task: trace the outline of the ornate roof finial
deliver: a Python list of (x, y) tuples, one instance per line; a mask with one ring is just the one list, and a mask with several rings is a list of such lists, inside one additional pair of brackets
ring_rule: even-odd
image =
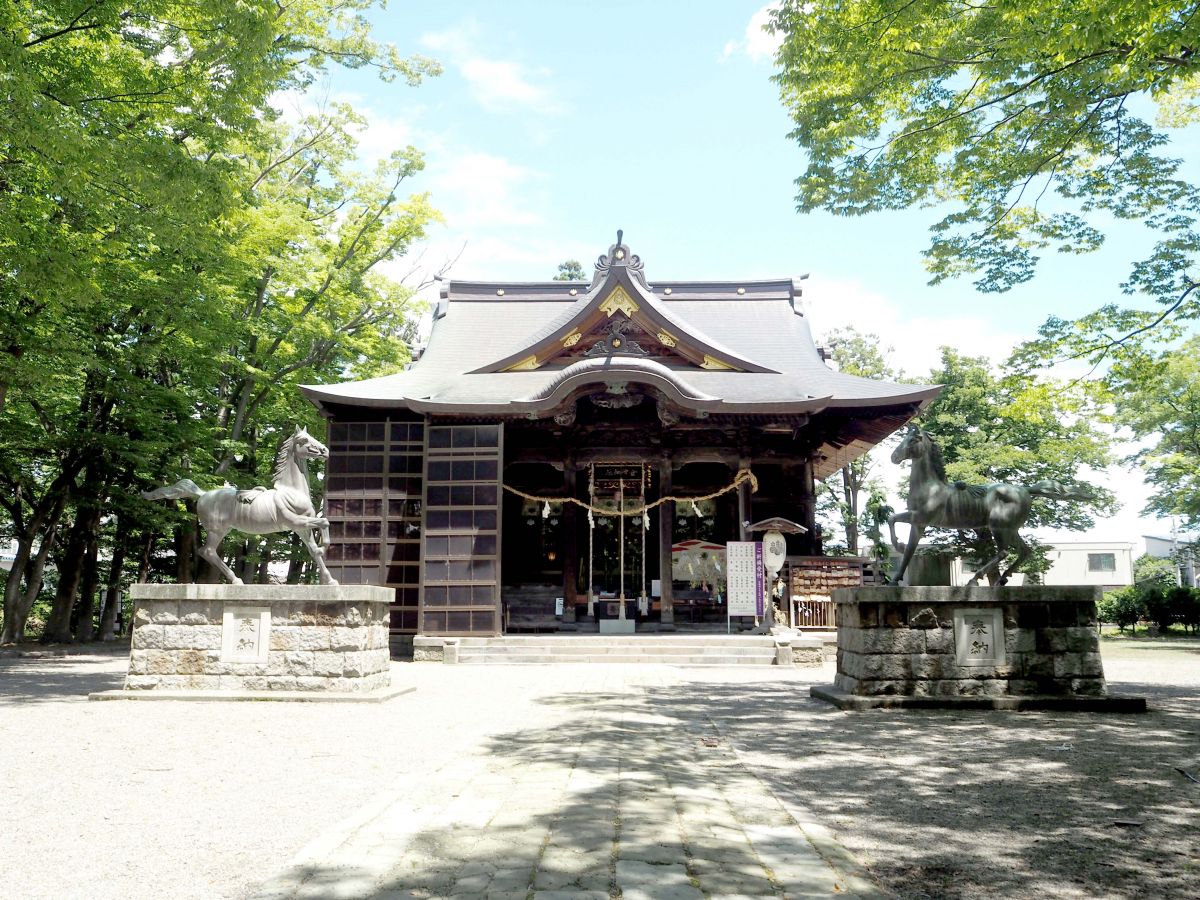
[(625, 268), (643, 287), (647, 287), (643, 270), (643, 264), (638, 256), (630, 254), (623, 242), (623, 229), (617, 229), (617, 242), (610, 247), (608, 253), (599, 257), (592, 283), (596, 284), (608, 275), (610, 268)]

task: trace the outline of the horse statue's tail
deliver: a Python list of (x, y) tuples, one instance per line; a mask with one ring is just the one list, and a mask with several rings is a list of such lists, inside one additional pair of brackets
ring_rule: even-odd
[(141, 492), (141, 496), (145, 499), (150, 500), (170, 499), (174, 500), (181, 499), (197, 499), (205, 492), (189, 479), (181, 479), (172, 485), (161, 487), (154, 490)]
[(1093, 495), (1089, 489), (1072, 487), (1055, 480), (1043, 480), (1028, 486), (1029, 493), (1033, 496), (1057, 500), (1075, 500), (1084, 501), (1092, 499)]

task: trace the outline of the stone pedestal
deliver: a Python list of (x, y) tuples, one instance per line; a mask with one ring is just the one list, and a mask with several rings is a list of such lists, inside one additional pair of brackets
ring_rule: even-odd
[(107, 694), (179, 692), (277, 697), (287, 694), (363, 696), (386, 692), (390, 684), (389, 607), (394, 591), (376, 586), (141, 584), (130, 588), (134, 604), (132, 646), (124, 691)]
[(834, 685), (814, 687), (811, 694), (846, 708), (914, 706), (1144, 710), (1144, 698), (1119, 698), (1108, 695), (1101, 661), (1095, 603), (1100, 591), (1092, 587), (1027, 586), (1023, 587), (866, 587), (838, 589), (833, 592), (838, 633), (837, 670)]

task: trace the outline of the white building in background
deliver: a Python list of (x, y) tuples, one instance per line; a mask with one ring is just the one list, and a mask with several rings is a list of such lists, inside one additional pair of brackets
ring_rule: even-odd
[[(1130, 543), (1081, 541), (1052, 543), (1047, 555), (1053, 566), (1042, 576), (1042, 583), (1049, 585), (1094, 585), (1109, 590), (1133, 584), (1134, 545)], [(962, 558), (953, 560), (951, 567), (951, 585), (966, 585), (975, 572)], [(1026, 579), (1019, 573), (1010, 580), (1011, 585), (1022, 585)]]
[(1185, 544), (1182, 548), (1174, 537), (1162, 537), (1146, 535), (1142, 537), (1145, 542), (1147, 555), (1165, 559), (1176, 559), (1178, 563), (1177, 570), (1177, 583), (1184, 586), (1193, 587), (1197, 586), (1196, 573), (1196, 565), (1193, 551), (1190, 546)]

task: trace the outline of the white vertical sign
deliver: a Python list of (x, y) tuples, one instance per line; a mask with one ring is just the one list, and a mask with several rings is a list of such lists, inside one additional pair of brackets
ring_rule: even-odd
[(762, 616), (763, 610), (764, 576), (762, 550), (762, 544), (758, 542), (727, 542), (726, 547), (728, 616)]

